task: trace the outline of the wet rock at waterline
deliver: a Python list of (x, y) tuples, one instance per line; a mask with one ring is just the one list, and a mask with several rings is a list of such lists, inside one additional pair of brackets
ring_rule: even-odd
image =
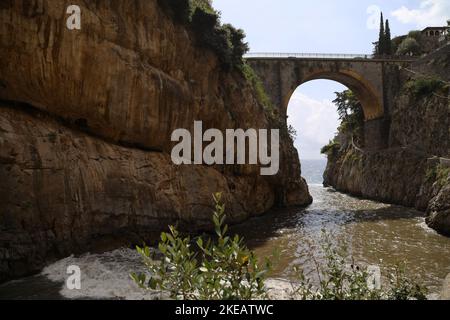
[[(371, 199), (413, 207), (428, 213), (427, 224), (438, 232), (450, 236), (450, 123), (449, 110), (450, 92), (447, 85), (438, 92), (429, 92), (415, 93), (409, 87), (424, 77), (450, 82), (450, 73), (443, 73), (450, 63), (450, 46), (449, 43), (431, 55), (423, 57), (409, 66), (415, 73), (405, 70), (387, 69), (386, 80), (388, 84), (387, 96), (392, 102), (389, 112), (389, 120), (384, 129), (387, 147), (383, 149), (358, 151), (351, 144), (351, 138), (341, 134), (336, 140), (340, 140), (341, 148), (327, 157), (329, 161), (325, 175), (325, 184), (338, 190)], [(365, 140), (370, 139), (365, 131)]]
[(443, 234), (450, 236), (450, 177), (446, 180), (438, 181), (434, 187), (435, 187), (437, 195), (433, 197), (427, 210), (428, 214), (427, 221), (428, 225)]
[(441, 294), (441, 300), (450, 300), (450, 274), (449, 274), (444, 281), (443, 286), (443, 288)]

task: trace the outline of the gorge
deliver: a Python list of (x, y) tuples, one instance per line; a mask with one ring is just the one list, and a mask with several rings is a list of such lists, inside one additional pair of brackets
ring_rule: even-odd
[[(242, 58), (238, 43), (230, 45), (224, 34), (240, 37), (239, 30), (217, 25), (217, 19), (208, 11), (196, 10), (190, 20), (185, 18), (186, 8), (171, 7), (172, 1), (150, 0), (120, 1), (84, 1), (80, 3), (82, 22), (80, 29), (66, 29), (67, 7), (73, 4), (66, 0), (4, 0), (0, 5), (0, 282), (51, 270), (56, 282), (61, 282), (60, 265), (75, 262), (82, 265), (92, 257), (87, 252), (100, 255), (100, 264), (111, 256), (134, 264), (137, 258), (125, 248), (144, 242), (154, 243), (160, 232), (175, 223), (183, 230), (194, 233), (211, 230), (212, 192), (223, 192), (229, 223), (246, 232), (263, 254), (267, 254), (265, 244), (273, 240), (285, 244), (286, 265), (302, 260), (296, 254), (304, 239), (314, 235), (323, 225), (345, 232), (358, 243), (367, 240), (370, 246), (382, 245), (389, 253), (381, 253), (370, 247), (360, 249), (358, 257), (368, 262), (391, 255), (423, 264), (416, 268), (421, 275), (431, 270), (427, 280), (435, 289), (448, 272), (450, 245), (446, 238), (430, 232), (422, 223), (422, 212), (427, 212), (427, 224), (444, 235), (450, 235), (450, 108), (449, 102), (450, 45), (446, 45), (419, 59), (373, 59), (366, 57), (312, 59), (289, 56), (281, 58)], [(299, 153), (295, 148), (286, 123), (286, 108), (293, 91), (303, 83), (315, 79), (332, 79), (342, 83), (354, 91), (363, 107), (365, 119), (361, 145), (355, 146), (353, 134), (341, 132), (330, 146), (324, 184), (335, 189), (323, 189), (316, 180), (308, 185), (302, 174)], [(175, 142), (171, 134), (182, 127), (193, 133), (197, 121), (202, 121), (203, 130), (279, 130), (279, 169), (277, 175), (260, 175), (265, 166), (234, 164), (176, 165), (170, 158)], [(342, 195), (334, 190), (369, 199), (417, 209), (386, 205)], [(408, 238), (414, 232), (418, 241), (413, 247), (419, 257), (399, 237)], [(314, 206), (302, 209), (313, 201), (311, 194), (317, 197)], [(399, 252), (388, 246), (394, 242)], [(129, 292), (116, 295), (125, 298)]]

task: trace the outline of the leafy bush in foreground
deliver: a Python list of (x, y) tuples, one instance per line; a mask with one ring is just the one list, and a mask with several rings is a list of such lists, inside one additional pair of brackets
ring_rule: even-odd
[[(144, 290), (160, 290), (169, 294), (171, 299), (198, 300), (238, 300), (265, 299), (269, 296), (264, 283), (271, 266), (268, 261), (261, 267), (254, 253), (247, 248), (239, 236), (232, 238), (227, 235), (228, 226), (224, 224), (225, 220), (224, 207), (220, 202), (221, 198), (220, 194), (215, 194), (214, 198), (216, 205), (213, 217), (216, 239), (209, 237), (198, 237), (195, 242), (189, 237), (182, 237), (174, 227), (170, 227), (170, 233), (162, 233), (159, 248), (163, 258), (157, 261), (147, 246), (137, 248), (152, 276), (148, 277), (143, 274), (131, 274), (131, 278)], [(415, 281), (407, 277), (404, 267), (395, 267), (389, 276), (389, 285), (384, 288), (376, 288), (367, 267), (358, 266), (348, 257), (345, 245), (339, 247), (335, 246), (331, 235), (324, 232), (320, 241), (323, 255), (322, 263), (317, 262), (313, 246), (307, 253), (308, 260), (314, 261), (317, 281), (314, 277), (304, 271), (300, 266), (295, 268), (297, 279), (293, 284), (292, 299), (305, 300), (391, 300), (426, 299), (426, 290)]]
[(167, 291), (172, 299), (207, 300), (229, 300), (266, 298), (266, 292), (264, 283), (269, 267), (268, 261), (262, 268), (258, 263), (254, 253), (245, 246), (242, 239), (237, 235), (233, 238), (227, 236), (228, 226), (224, 224), (226, 217), (224, 213), (224, 206), (220, 203), (221, 195), (217, 193), (214, 197), (216, 206), (213, 218), (217, 239), (199, 237), (194, 246), (189, 237), (182, 238), (179, 233), (174, 227), (170, 227), (170, 233), (162, 233), (159, 248), (164, 257), (161, 261), (154, 261), (151, 257), (150, 249), (146, 247), (137, 249), (144, 259), (146, 265), (153, 276), (149, 279), (144, 275), (131, 274), (132, 279), (142, 288), (146, 289)]
[(294, 289), (292, 295), (294, 299), (309, 300), (408, 300), (413, 299), (422, 300), (426, 300), (427, 291), (413, 279), (407, 278), (404, 266), (395, 266), (388, 277), (389, 285), (385, 287), (376, 288), (375, 278), (371, 276), (368, 267), (359, 266), (355, 264), (354, 259), (348, 256), (346, 245), (338, 246), (333, 245), (332, 236), (323, 230), (320, 244), (323, 255), (324, 263), (319, 263), (310, 250), (307, 255), (310, 260), (314, 262), (316, 274), (315, 275), (318, 280), (318, 285), (313, 285), (315, 277), (307, 275), (303, 269), (299, 267), (294, 268), (299, 282), (293, 285)]

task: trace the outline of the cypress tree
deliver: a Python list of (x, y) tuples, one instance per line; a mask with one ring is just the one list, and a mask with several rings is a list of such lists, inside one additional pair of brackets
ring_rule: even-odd
[(385, 36), (384, 23), (384, 19), (382, 11), (381, 13), (380, 24), (380, 28), (378, 44), (378, 49), (377, 51), (378, 55), (384, 55), (385, 53)]
[(385, 33), (385, 44), (384, 42), (385, 50), (385, 54), (390, 55), (392, 55), (392, 44), (391, 33), (390, 28), (389, 21), (387, 18), (386, 22)]

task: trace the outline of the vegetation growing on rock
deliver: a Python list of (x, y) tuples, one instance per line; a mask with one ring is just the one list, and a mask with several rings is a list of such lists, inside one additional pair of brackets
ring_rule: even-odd
[[(338, 135), (327, 145), (322, 148), (321, 153), (326, 155), (332, 157), (338, 153), (344, 145), (344, 147), (353, 146), (356, 144), (359, 146), (364, 146), (364, 113), (361, 105), (354, 93), (350, 90), (346, 90), (342, 92), (336, 92), (336, 99), (332, 102), (337, 106), (337, 110), (341, 123), (338, 129)], [(345, 140), (344, 144), (339, 140)]]
[(132, 278), (141, 288), (154, 290), (158, 289), (169, 292), (171, 299), (212, 300), (227, 300), (265, 298), (266, 294), (264, 283), (265, 277), (269, 270), (269, 262), (262, 266), (258, 262), (253, 252), (247, 248), (240, 236), (229, 237), (227, 233), (228, 227), (225, 223), (225, 208), (221, 201), (221, 194), (214, 194), (215, 210), (212, 218), (214, 223), (217, 239), (198, 237), (194, 245), (189, 237), (181, 237), (179, 233), (174, 227), (170, 227), (170, 233), (162, 233), (159, 249), (164, 258), (158, 262), (153, 260), (150, 255), (151, 250), (147, 247), (137, 249), (142, 256), (152, 275), (149, 279), (143, 274), (137, 275), (132, 273)]
[(415, 79), (408, 81), (405, 85), (405, 89), (410, 92), (416, 97), (419, 98), (426, 97), (444, 90), (444, 89), (448, 88), (443, 80), (433, 77), (426, 77), (422, 76)]
[[(307, 276), (305, 271), (299, 266), (295, 268), (297, 276), (297, 283), (294, 283), (293, 298), (304, 300), (408, 300), (413, 299), (422, 300), (426, 300), (427, 290), (414, 279), (410, 278), (406, 275), (406, 266), (399, 264), (388, 268), (387, 280), (388, 285), (383, 286), (382, 283), (377, 284), (375, 279), (367, 266), (359, 265), (355, 262), (354, 258), (349, 255), (348, 248), (346, 243), (335, 243), (334, 236), (323, 229), (319, 245), (324, 262), (319, 263), (317, 258), (311, 255), (307, 258), (314, 262), (318, 284), (313, 284), (313, 275)], [(313, 246), (316, 244), (309, 244)]]
[(417, 40), (411, 37), (408, 37), (402, 41), (398, 47), (396, 54), (400, 56), (405, 56), (407, 55), (412, 56), (416, 56), (421, 54), (421, 48)]
[(193, 31), (197, 38), (199, 45), (209, 49), (216, 53), (222, 66), (225, 70), (240, 69), (243, 64), (243, 55), (249, 51), (248, 44), (244, 42), (245, 34), (243, 30), (234, 28), (230, 23), (222, 25), (220, 21), (220, 13), (213, 8), (210, 0), (158, 0), (159, 5), (175, 18), (175, 20), (185, 25)]
[(338, 143), (335, 138), (334, 140), (330, 140), (329, 144), (328, 144), (321, 149), (321, 153), (326, 155), (328, 156), (332, 156), (338, 152), (341, 147), (339, 143)]
[[(221, 201), (221, 194), (214, 194), (215, 211), (212, 218), (215, 226), (215, 238), (201, 236), (194, 241), (189, 237), (182, 237), (174, 227), (170, 227), (170, 233), (162, 233), (159, 248), (162, 257), (158, 260), (149, 247), (137, 248), (149, 271), (150, 275), (131, 273), (132, 280), (143, 290), (160, 290), (169, 294), (172, 299), (205, 300), (234, 300), (267, 299), (269, 295), (265, 284), (271, 265), (268, 258), (262, 266), (253, 251), (249, 250), (242, 239), (238, 235), (231, 237), (227, 236), (228, 227), (225, 223), (225, 208)], [(324, 261), (320, 263), (313, 255), (309, 258), (316, 263), (316, 275), (306, 275), (301, 266), (294, 267), (296, 278), (292, 283), (291, 298), (301, 300), (393, 300), (426, 299), (426, 289), (414, 280), (407, 277), (403, 266), (395, 266), (388, 275), (389, 285), (377, 287), (367, 267), (357, 265), (348, 253), (346, 244), (336, 245), (331, 234), (323, 231), (319, 244)], [(320, 281), (315, 281), (314, 276)]]
[(362, 144), (364, 140), (364, 130), (363, 132), (364, 124), (364, 113), (361, 105), (359, 101), (355, 95), (351, 90), (346, 90), (342, 92), (336, 92), (336, 99), (332, 102), (337, 106), (337, 110), (340, 120), (341, 120), (341, 124), (338, 130), (339, 132), (344, 134), (348, 134), (354, 138), (356, 142)]
[(252, 86), (253, 88), (259, 103), (267, 109), (273, 116), (274, 108), (272, 103), (264, 88), (263, 84), (260, 78), (256, 74), (250, 65), (246, 63), (241, 65), (241, 70), (244, 76), (247, 80)]
[(442, 188), (447, 182), (448, 177), (449, 179), (450, 173), (450, 167), (446, 167), (442, 165), (438, 165), (438, 166), (432, 168), (427, 171), (426, 176), (426, 181), (429, 182), (435, 182), (439, 188)]

